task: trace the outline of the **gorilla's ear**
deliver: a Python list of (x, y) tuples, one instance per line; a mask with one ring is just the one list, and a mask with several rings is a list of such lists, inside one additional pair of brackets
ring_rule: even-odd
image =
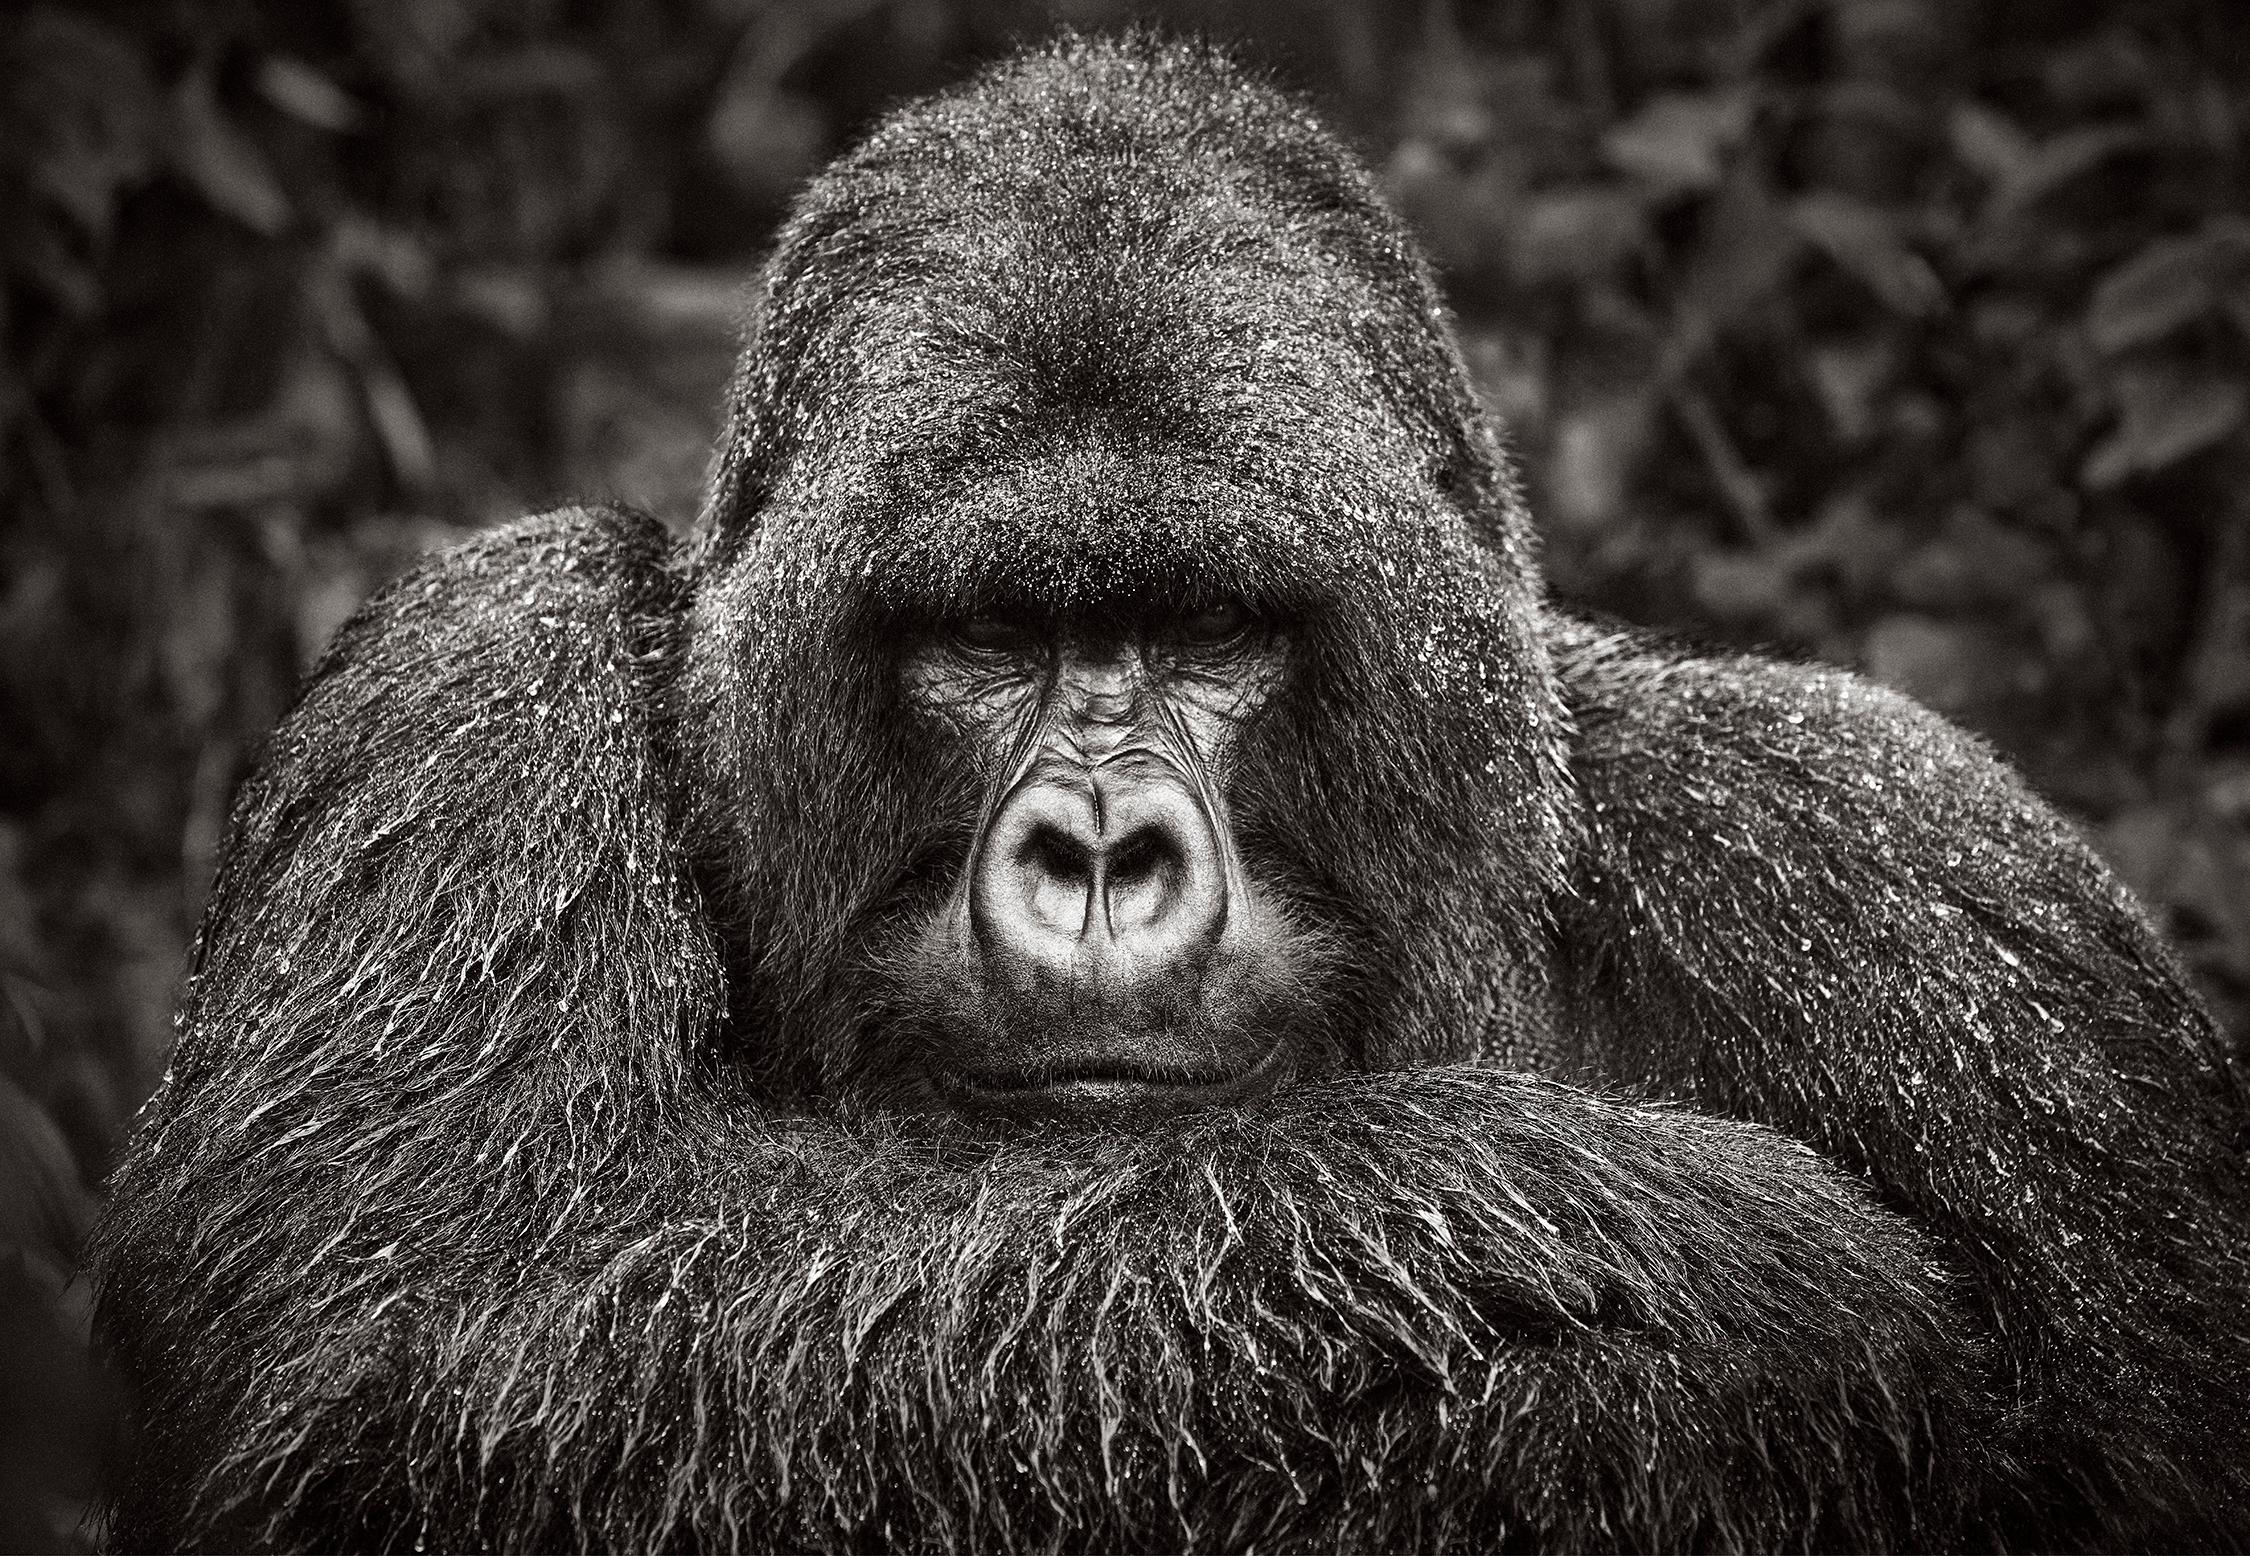
[(737, 355), (725, 397), (723, 425), (707, 478), (697, 532), (701, 547), (731, 549), (755, 531), (759, 514), (770, 496), (776, 473), (770, 439), (760, 431), (760, 407), (770, 403), (774, 386), (765, 348), (772, 270), (770, 259), (750, 282), (743, 303)]

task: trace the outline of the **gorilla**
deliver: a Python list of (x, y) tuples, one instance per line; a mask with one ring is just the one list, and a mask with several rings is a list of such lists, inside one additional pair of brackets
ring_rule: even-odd
[(2206, 1013), (2140, 910), (2068, 827), (1969, 736), (1849, 674), (1685, 651), (1574, 619), (1543, 597), (1525, 505), (1422, 260), (1366, 175), (1299, 105), (1202, 47), (1139, 39), (1058, 42), (892, 117), (805, 191), (758, 286), (702, 527), (685, 546), (632, 513), (579, 508), (486, 534), (389, 588), (340, 632), (241, 797), (184, 999), (176, 1059), (121, 1168), (96, 1253), (100, 1329), (141, 1411), (108, 1536), (123, 1548), (566, 1550), (2237, 1547), (2250, 1538), (2250, 1115)]

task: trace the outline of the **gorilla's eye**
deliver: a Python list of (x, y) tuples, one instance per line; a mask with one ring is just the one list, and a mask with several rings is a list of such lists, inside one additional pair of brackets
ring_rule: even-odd
[(951, 638), (962, 649), (983, 656), (1016, 655), (1029, 652), (1035, 645), (1033, 634), (1023, 625), (993, 614), (983, 614), (954, 622), (949, 629)]
[(1250, 626), (1250, 614), (1240, 605), (1230, 601), (1199, 607), (1182, 617), (1176, 626), (1179, 639), (1187, 645), (1197, 647), (1217, 647), (1229, 644), (1244, 634)]

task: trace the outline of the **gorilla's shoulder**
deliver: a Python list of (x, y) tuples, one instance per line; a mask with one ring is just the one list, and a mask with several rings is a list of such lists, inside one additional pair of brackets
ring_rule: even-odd
[(460, 650), (462, 636), (498, 639), (544, 622), (664, 612), (677, 602), (679, 577), (675, 543), (661, 524), (646, 515), (622, 508), (585, 506), (560, 509), (499, 526), (432, 555), (369, 598), (336, 638), (313, 672), (316, 682), (351, 664), (383, 666), (432, 654), (450, 658)]
[(217, 885), (212, 923), (220, 925), (238, 898), (311, 899), (317, 888), (283, 875), (362, 849), (442, 828), (458, 858), (519, 846), (518, 831), (553, 816), (601, 814), (658, 789), (652, 734), (676, 621), (681, 571), (668, 533), (655, 521), (624, 509), (564, 509), (501, 526), (434, 555), (371, 597), (337, 635), (311, 672), (243, 791)]
[(2056, 848), (2082, 855), (2072, 830), (1978, 739), (1906, 697), (1849, 672), (1746, 655), (1699, 655), (1647, 635), (1562, 621), (1548, 637), (1574, 733), (1572, 760), (1595, 836), (1626, 845), (1655, 819), (1679, 826), (1670, 841), (1727, 848), (1734, 816), (1755, 823), (1747, 835), (1770, 845), (1770, 824), (1848, 844), (1845, 859), (1895, 856), (1910, 873), (1927, 874), (1933, 860), (1897, 853), (1919, 840), (1948, 840), (1950, 849), (1997, 846), (2031, 854)]
[[(2024, 1031), (2051, 1026), (2065, 990), (2082, 990), (2101, 1027), (2175, 1031), (2207, 1027), (2144, 913), (2076, 831), (1979, 740), (1904, 696), (1846, 672), (1745, 656), (1700, 656), (1643, 636), (1557, 622), (1548, 639), (1575, 731), (1570, 764), (1583, 802), (1584, 832), (1568, 914), (1601, 927), (1599, 959), (1639, 966), (1644, 988), (1664, 967), (1743, 1013), (1759, 1007), (1790, 1023), (1876, 999), (1931, 1020), (2021, 995)], [(1770, 987), (1772, 968), (1796, 968), (1789, 988)]]

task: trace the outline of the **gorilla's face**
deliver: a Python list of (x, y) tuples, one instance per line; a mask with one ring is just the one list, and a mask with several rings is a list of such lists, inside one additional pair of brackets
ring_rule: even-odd
[(889, 1004), (921, 1034), (914, 1057), (940, 1099), (967, 1110), (1099, 1120), (1246, 1097), (1326, 1061), (1315, 1038), (1325, 943), (1286, 910), (1239, 840), (1230, 798), (1250, 727), (1289, 672), (1288, 634), (1240, 601), (1217, 596), (1182, 608), (1086, 615), (989, 611), (935, 624), (908, 647), (900, 670), (904, 702), (930, 741), (957, 747), (976, 776), (977, 816), (948, 893), (923, 912), (907, 953), (915, 975)]
[[(1017, 1119), (1123, 1122), (1248, 1096), (1349, 1063), (1383, 963), (1306, 793), (1307, 714), (1318, 706), (1330, 605), (1276, 545), (1249, 571), (1192, 549), (1235, 500), (1214, 488), (1152, 500), (1173, 472), (1101, 453), (1061, 462), (1010, 500), (979, 486), (933, 513), (909, 492), (879, 495), (846, 527), (834, 489), (778, 505), (740, 551), (711, 559), (691, 617), (681, 729), (693, 773), (687, 799), (706, 873), (733, 939), (737, 1056), (774, 1092)], [(841, 588), (847, 609), (800, 610), (801, 595)]]
[[(699, 560), (676, 717), (689, 839), (731, 954), (731, 1052), (768, 1095), (899, 1108), (1118, 1121), (1239, 1098), (1310, 1074), (1470, 1056), (1508, 1019), (1506, 980), (1530, 964), (1558, 838), (1553, 781), (1530, 738), (1552, 715), (1513, 583), (1418, 463), (1321, 455), (1308, 430), (1277, 425), (1218, 454), (1140, 431), (1072, 426), (1110, 410), (1026, 394), (988, 414), (947, 416), (836, 392), (803, 413), (835, 424), (737, 531), (723, 532)], [(1413, 448), (1408, 428), (1370, 423), (1385, 452)], [(1202, 396), (1226, 402), (1234, 382), (1215, 374)]]
[(1556, 695), (1534, 627), (1535, 579), (1513, 493), (1422, 277), (1404, 244), (1367, 240), (1381, 214), (1348, 166), (1307, 148), (1318, 196), (1204, 148), (1183, 150), (1116, 127), (1052, 163), (979, 141), (971, 186), (924, 178), (914, 146), (877, 138), (821, 184), (760, 293), (696, 581), (675, 718), (690, 842), (731, 955), (733, 1053), (771, 1094), (901, 1107), (1111, 1118), (1233, 1098), (1311, 1072), (1500, 1052), (1495, 1034), (1529, 1030), (1568, 821)]

